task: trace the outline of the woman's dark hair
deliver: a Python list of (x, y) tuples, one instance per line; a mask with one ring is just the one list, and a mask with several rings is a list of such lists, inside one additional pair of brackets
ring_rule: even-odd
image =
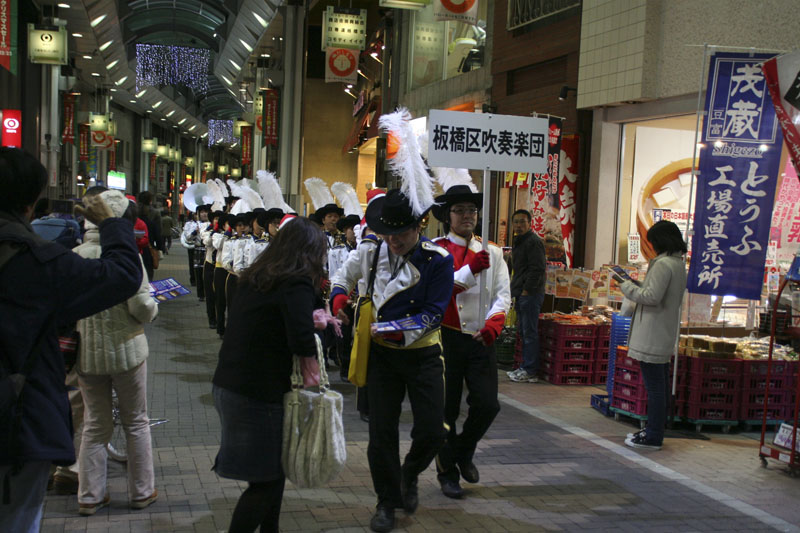
[(129, 204), (125, 212), (123, 213), (122, 218), (126, 219), (131, 221), (134, 225), (138, 216), (138, 210), (137, 206), (135, 202), (129, 200)]
[(250, 284), (258, 291), (269, 292), (290, 278), (310, 278), (313, 286), (320, 287), (327, 247), (326, 237), (316, 224), (307, 218), (298, 217), (284, 226), (271, 241), (269, 246), (252, 265), (241, 274), (239, 282)]
[(0, 210), (20, 214), (28, 207), (34, 204), (47, 183), (47, 171), (35, 157), (19, 149), (3, 147), (0, 151)]
[(49, 199), (45, 198), (41, 198), (34, 204), (34, 218), (36, 219), (41, 218), (50, 214), (50, 203)]
[(687, 248), (682, 235), (678, 227), (675, 223), (665, 220), (661, 220), (653, 225), (647, 232), (647, 239), (653, 247), (657, 254), (667, 253), (671, 254), (676, 252), (687, 253)]

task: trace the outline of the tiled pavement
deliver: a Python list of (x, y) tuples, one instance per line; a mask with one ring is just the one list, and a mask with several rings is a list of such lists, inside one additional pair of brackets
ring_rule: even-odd
[[(634, 426), (603, 417), (588, 406), (593, 387), (557, 387), (547, 384), (511, 384), (500, 375), (502, 410), (476, 455), (482, 482), (465, 486), (469, 497), (460, 501), (449, 500), (439, 493), (433, 466), (420, 477), (421, 507), (412, 518), (398, 512), (398, 529), (409, 531), (718, 531), (800, 531), (800, 484), (774, 465), (762, 470), (757, 457), (757, 442), (753, 433), (724, 435), (712, 429), (706, 439), (670, 438), (661, 452), (640, 454), (625, 447), (621, 440)], [(220, 479), (210, 470), (219, 443), (219, 427), (209, 391), (220, 342), (206, 324), (203, 307), (192, 294), (161, 305), (160, 316), (147, 329), (150, 346), (149, 412), (152, 418), (168, 418), (169, 422), (152, 429), (159, 501), (144, 511), (128, 510), (124, 466), (109, 462), (110, 507), (89, 518), (78, 516), (76, 497), (48, 494), (42, 531), (187, 531), (212, 532), (225, 531), (243, 484)], [(348, 466), (334, 483), (320, 489), (297, 489), (287, 484), (281, 521), (282, 531), (366, 531), (375, 502), (366, 458), (367, 426), (356, 416), (354, 387), (339, 383), (334, 370), (334, 387), (345, 395)], [(176, 245), (157, 272), (157, 278), (172, 276), (188, 285), (186, 253)], [(406, 450), (411, 417), (406, 404), (401, 446)]]

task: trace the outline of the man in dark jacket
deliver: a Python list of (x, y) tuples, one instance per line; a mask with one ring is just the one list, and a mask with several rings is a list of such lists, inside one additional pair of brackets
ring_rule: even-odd
[(511, 381), (535, 383), (538, 381), (539, 355), (538, 318), (544, 298), (546, 267), (546, 257), (543, 241), (531, 231), (531, 215), (527, 210), (519, 209), (512, 215), (512, 225), (515, 236), (513, 241), (512, 256), (513, 275), (511, 282), (511, 296), (516, 299), (516, 307), (518, 319), (518, 326), (523, 342), (523, 363), (520, 368), (508, 374)]
[(142, 279), (142, 271), (130, 221), (114, 217), (107, 205), (98, 197), (87, 199), (85, 208), (79, 212), (99, 227), (102, 247), (101, 259), (86, 260), (58, 244), (46, 241), (33, 232), (29, 223), (35, 202), (46, 184), (47, 172), (34, 157), (18, 149), (0, 148), (0, 308), (0, 376), (18, 375), (32, 363), (24, 381), (15, 380), (16, 387), (7, 379), (0, 381), (4, 393), (17, 398), (16, 402), (0, 414), (0, 479), (2, 490), (0, 505), (0, 531), (38, 531), (50, 465), (68, 465), (75, 462), (70, 407), (65, 387), (65, 365), (58, 348), (57, 329), (124, 301), (136, 292)]

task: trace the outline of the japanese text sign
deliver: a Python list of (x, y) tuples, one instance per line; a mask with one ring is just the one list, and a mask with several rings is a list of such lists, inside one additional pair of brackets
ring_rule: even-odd
[(800, 50), (766, 61), (762, 66), (763, 73), (766, 77), (768, 89), (792, 159), (796, 170), (800, 171), (800, 133), (796, 125), (800, 122)]
[(347, 48), (333, 48), (331, 47), (326, 49), (325, 78), (326, 83), (337, 82), (355, 84), (358, 76), (358, 52)]
[(688, 285), (689, 292), (716, 295), (732, 295), (747, 299), (760, 299), (762, 287), (762, 278), (769, 238), (769, 232), (783, 140), (760, 65), (769, 55), (743, 55), (720, 53), (711, 58), (706, 98), (707, 122), (703, 130), (703, 147), (700, 154), (691, 261)]
[(547, 158), (548, 150), (548, 120), (545, 118), (458, 112), (454, 111), (431, 110), (428, 121), (429, 155), (429, 165), (434, 166), (456, 168), (485, 169), (500, 171), (530, 172), (540, 174), (546, 174), (548, 170)]
[(367, 9), (357, 9), (337, 8), (333, 6), (327, 6), (322, 22), (322, 51), (329, 47), (337, 47), (364, 50), (366, 42), (366, 31)]
[(0, 66), (16, 75), (17, 71), (17, 4), (16, 0), (0, 0)]

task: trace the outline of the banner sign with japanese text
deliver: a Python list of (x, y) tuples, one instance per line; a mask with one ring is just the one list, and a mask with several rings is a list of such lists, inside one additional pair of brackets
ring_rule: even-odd
[(574, 236), (576, 223), (577, 203), (577, 183), (579, 164), (579, 152), (580, 144), (578, 135), (563, 136), (561, 144), (559, 188), (559, 201), (561, 233), (567, 267), (571, 268), (574, 264)]
[(548, 120), (545, 118), (435, 110), (431, 110), (428, 117), (429, 162), (431, 166), (525, 172), (543, 174), (547, 172), (547, 148)]
[(89, 139), (90, 129), (88, 124), (81, 124), (79, 127), (79, 161), (88, 161), (89, 143)]
[(268, 89), (263, 92), (263, 114), (257, 118), (256, 126), (258, 131), (262, 132), (264, 146), (278, 144), (278, 115), (279, 111), (278, 107), (279, 101), (278, 91), (275, 89)]
[(14, 75), (17, 75), (17, 57), (18, 53), (17, 40), (17, 0), (0, 0), (0, 66), (4, 68)]
[(436, 21), (454, 20), (460, 22), (473, 25), (477, 24), (478, 6), (478, 0), (434, 0), (434, 16)]
[(116, 149), (116, 144), (112, 143), (112, 147), (108, 149), (108, 171), (116, 171), (117, 169), (116, 155), (117, 150)]
[(766, 61), (762, 66), (763, 73), (766, 77), (770, 95), (790, 153), (796, 171), (800, 174), (800, 133), (796, 125), (800, 122), (800, 50)]
[(243, 165), (247, 165), (251, 163), (252, 159), (252, 126), (243, 126), (241, 129), (241, 138), (242, 146), (241, 161)]
[(63, 115), (64, 127), (62, 133), (62, 143), (74, 144), (75, 137), (74, 130), (75, 97), (73, 94), (68, 94), (64, 94), (64, 111)]
[(732, 295), (746, 299), (759, 299), (762, 291), (762, 278), (766, 256), (783, 139), (760, 64), (772, 55), (719, 53), (711, 58), (705, 105), (706, 119), (702, 133), (702, 147), (700, 151), (691, 263), (687, 289), (693, 293), (716, 295)]
[(150, 170), (149, 177), (151, 181), (155, 181), (156, 177), (157, 154), (151, 154), (150, 159)]

